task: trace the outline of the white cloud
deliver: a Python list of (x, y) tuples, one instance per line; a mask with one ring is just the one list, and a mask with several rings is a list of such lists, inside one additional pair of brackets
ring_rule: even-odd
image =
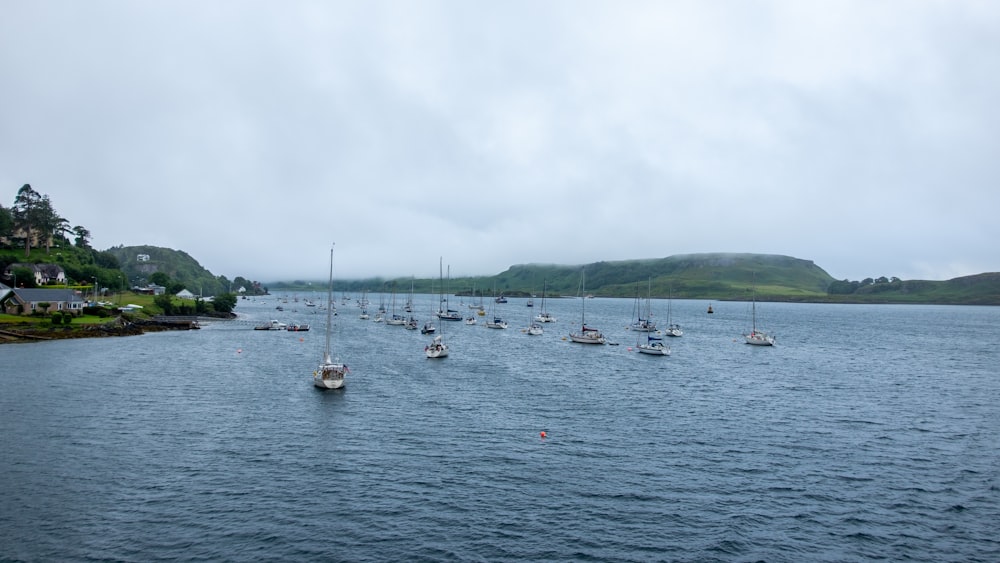
[(201, 3), (49, 2), (10, 5), (0, 25), (0, 73), (11, 86), (0, 92), (0, 177), (11, 201), (23, 182), (49, 195), (61, 215), (92, 230), (95, 246), (154, 244), (185, 250), (216, 274), (272, 279), (322, 276), (325, 248), (337, 241), (338, 269), (345, 275), (434, 275), (438, 255), (460, 273), (491, 274), (524, 262), (578, 263), (705, 251), (774, 252), (813, 260), (839, 279), (881, 274), (936, 279), (999, 269), (991, 244), (1000, 234), (992, 213), (998, 206), (998, 73), (1000, 8), (989, 2), (635, 2), (623, 5), (589, 2), (476, 4), (384, 2)]

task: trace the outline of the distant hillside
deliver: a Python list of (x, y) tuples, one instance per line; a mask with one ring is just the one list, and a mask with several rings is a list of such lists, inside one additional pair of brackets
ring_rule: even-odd
[[(190, 291), (196, 294), (215, 295), (228, 291), (227, 287), (209, 271), (202, 267), (194, 258), (182, 251), (152, 246), (120, 246), (111, 248), (106, 251), (116, 257), (120, 264), (121, 270), (126, 274), (132, 285), (148, 283), (151, 275), (157, 272), (163, 272), (172, 279), (182, 284)], [(139, 255), (148, 256), (148, 260), (140, 260)]]
[[(494, 291), (513, 297), (541, 294), (544, 282), (549, 296), (574, 296), (580, 293), (581, 271), (586, 271), (586, 293), (605, 297), (633, 297), (636, 293), (636, 285), (643, 294), (649, 279), (654, 297), (666, 297), (720, 300), (747, 300), (755, 280), (758, 300), (847, 303), (915, 303), (1000, 305), (1000, 273), (986, 273), (941, 281), (884, 279), (853, 282), (835, 279), (811, 261), (780, 255), (724, 253), (704, 253), (672, 256), (663, 258), (592, 263), (585, 265), (554, 265), (536, 264), (516, 265), (495, 276), (452, 278), (449, 286), (452, 293), (469, 295), (474, 287), (477, 295), (491, 296)], [(401, 278), (393, 280), (375, 278), (364, 280), (337, 280), (336, 292), (386, 291), (408, 292), (412, 282), (415, 292), (436, 293), (438, 280)], [(312, 285), (271, 283), (272, 291), (307, 290)]]
[(860, 288), (856, 293), (846, 296), (850, 302), (883, 303), (924, 303), (980, 305), (1000, 305), (1000, 273), (993, 272), (961, 277), (943, 281), (911, 280), (897, 280), (887, 284), (875, 284)]
[(496, 276), (497, 288), (533, 288), (537, 292), (543, 278), (551, 289), (562, 294), (577, 295), (582, 271), (586, 270), (586, 291), (595, 295), (624, 297), (635, 296), (637, 282), (641, 285), (644, 293), (649, 282), (654, 296), (664, 297), (670, 294), (678, 298), (743, 299), (756, 280), (758, 296), (816, 297), (825, 295), (827, 287), (834, 279), (811, 261), (778, 255), (718, 253), (680, 255), (654, 259), (599, 262), (582, 266), (517, 265)]
[[(474, 286), (477, 294), (489, 296), (495, 291), (510, 296), (540, 295), (544, 284), (549, 295), (576, 295), (580, 294), (581, 272), (586, 271), (586, 292), (595, 296), (614, 297), (630, 297), (635, 295), (638, 282), (644, 294), (649, 280), (653, 297), (666, 297), (669, 293), (678, 298), (745, 299), (755, 279), (760, 299), (803, 300), (819, 300), (826, 296), (826, 289), (834, 279), (811, 261), (777, 255), (709, 253), (671, 256), (664, 258), (602, 262), (583, 265), (552, 265), (536, 264), (516, 265), (495, 276), (452, 278), (450, 282), (451, 293), (468, 295)], [(422, 293), (437, 292), (438, 279), (415, 279), (403, 278), (392, 280), (376, 279), (336, 281), (337, 292), (382, 291), (408, 291), (412, 280), (415, 291)], [(306, 289), (278, 282), (270, 284), (272, 291)]]

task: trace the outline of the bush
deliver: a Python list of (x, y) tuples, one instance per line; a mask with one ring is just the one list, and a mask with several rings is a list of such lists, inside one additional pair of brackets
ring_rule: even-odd
[(63, 318), (64, 316), (62, 312), (58, 311), (55, 311), (50, 314), (51, 320), (51, 325), (56, 326), (64, 323)]
[(65, 312), (62, 316), (62, 323), (65, 325), (69, 325), (71, 324), (73, 319), (73, 315), (71, 314), (65, 314)]

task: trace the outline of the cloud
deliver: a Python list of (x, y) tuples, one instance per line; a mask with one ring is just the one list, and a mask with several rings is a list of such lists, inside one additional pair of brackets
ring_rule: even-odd
[(326, 249), (336, 240), (339, 275), (434, 276), (440, 255), (458, 275), (496, 273), (515, 263), (578, 263), (712, 251), (780, 253), (813, 260), (839, 279), (883, 275), (936, 279), (997, 270), (997, 165), (999, 8), (988, 2), (638, 2), (615, 6), (598, 2), (463, 4), (438, 2), (292, 3), (237, 2), (146, 4), (100, 1), (25, 3), (9, 6), (0, 27), (0, 72), (12, 86), (0, 91), (0, 177), (12, 198), (26, 181), (50, 197), (60, 214), (92, 231), (95, 246), (152, 244), (185, 250), (216, 274), (268, 280), (323, 276)]

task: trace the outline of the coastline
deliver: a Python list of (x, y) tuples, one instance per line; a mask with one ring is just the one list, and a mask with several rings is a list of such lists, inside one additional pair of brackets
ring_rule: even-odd
[(66, 339), (135, 336), (151, 332), (158, 332), (172, 330), (196, 330), (200, 328), (196, 320), (186, 319), (161, 319), (129, 321), (119, 318), (110, 322), (100, 324), (71, 326), (43, 326), (31, 323), (18, 323), (0, 324), (0, 344), (48, 341)]

